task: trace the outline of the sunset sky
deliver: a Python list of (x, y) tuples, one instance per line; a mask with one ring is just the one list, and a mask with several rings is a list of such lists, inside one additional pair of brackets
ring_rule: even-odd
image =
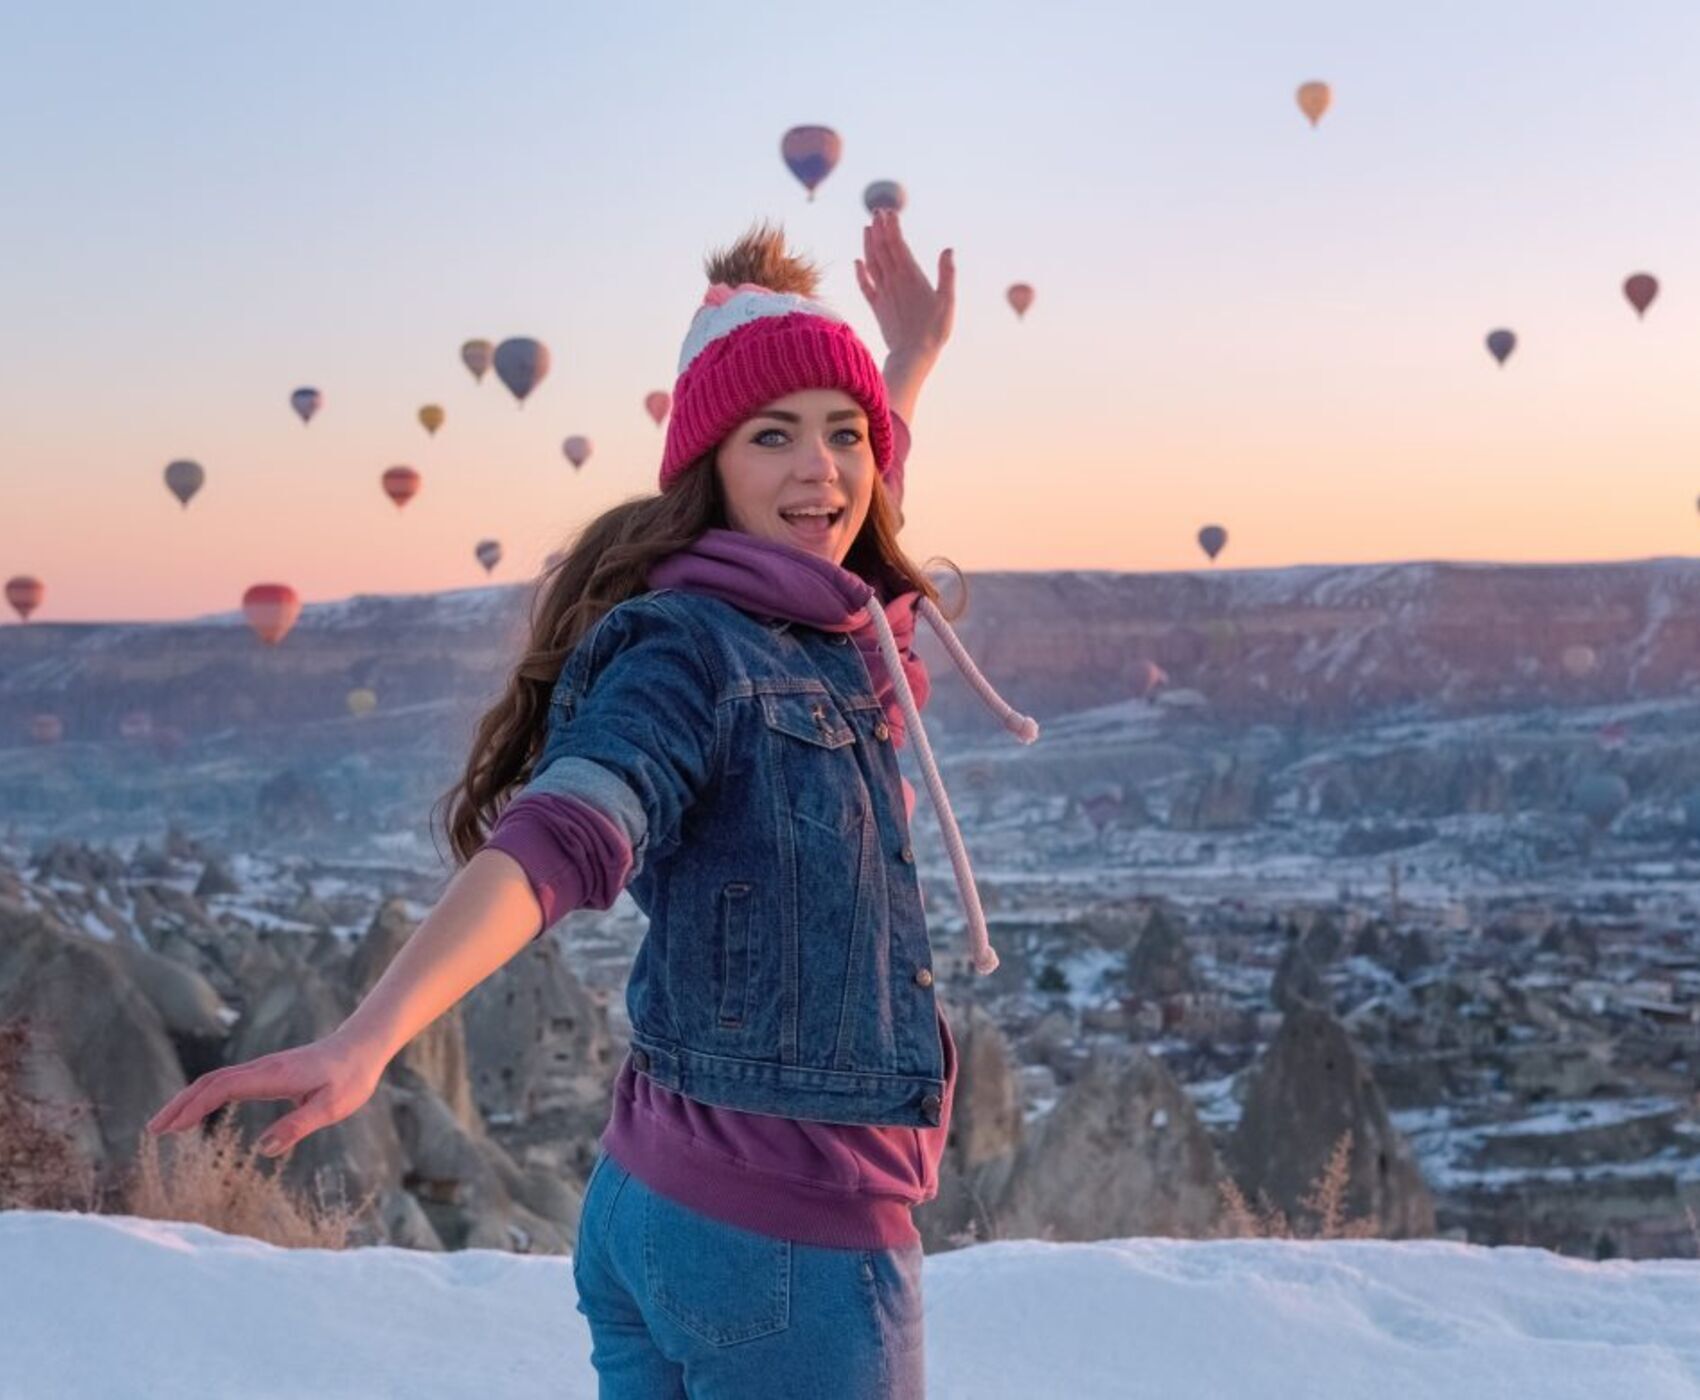
[[(917, 560), (941, 553), (968, 569), (1184, 570), (1205, 564), (1193, 536), (1208, 521), (1231, 532), (1219, 567), (1430, 558), (1519, 561), (1635, 558), (1700, 550), (1700, 8), (1692, 0), (1144, 3), (578, 4), (66, 4), (11, 11), (0, 50), (0, 302), (6, 347), (0, 463), (0, 574), (43, 578), (41, 621), (186, 617), (234, 608), (251, 581), (288, 581), (307, 600), (480, 585), (476, 540), (504, 542), (495, 582), (522, 579), (589, 514), (654, 486), (662, 438), (640, 406), (645, 391), (671, 386), (679, 342), (703, 290), (701, 254), (766, 215), (827, 266), (826, 297), (881, 346), (853, 276), (868, 181), (895, 177), (909, 189), (905, 227), (926, 268), (951, 244), (961, 271), (957, 332), (917, 412), (904, 544)], [(522, 410), (492, 376), (478, 387), (457, 360), (462, 340), (523, 334), (549, 344), (555, 369)], [(846, 154), (812, 205), (778, 159), (781, 132), (805, 121), (836, 127)], [(200, 460), (208, 485), (185, 511), (160, 480), (173, 457)], [(424, 473), (421, 495), (399, 512), (377, 484), (399, 462)], [(1292, 96), (1311, 77), (1332, 83), (1335, 106), (1313, 131)], [(1638, 322), (1620, 287), (1638, 269), (1660, 277), (1661, 296)], [(287, 406), (297, 385), (321, 388), (325, 409), (305, 428)], [(595, 457), (576, 474), (559, 450), (570, 432), (594, 438)], [(1503, 371), (1482, 344), (1497, 325), (1521, 338)], [(1024, 323), (1002, 299), (1018, 278), (1038, 289)], [(434, 440), (413, 417), (426, 401), (448, 411)]]

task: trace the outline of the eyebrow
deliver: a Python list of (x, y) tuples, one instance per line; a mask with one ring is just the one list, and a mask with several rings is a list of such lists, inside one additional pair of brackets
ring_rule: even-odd
[[(771, 418), (793, 424), (798, 424), (802, 421), (798, 414), (782, 410), (764, 410), (751, 416), (758, 418)], [(865, 413), (861, 408), (835, 411), (827, 415), (826, 421), (831, 422), (865, 417)]]

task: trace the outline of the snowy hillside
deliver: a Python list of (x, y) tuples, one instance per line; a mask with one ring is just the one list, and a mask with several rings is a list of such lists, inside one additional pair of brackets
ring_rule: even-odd
[[(1406, 1400), (1539, 1397), (1543, 1400), (1691, 1400), (1700, 1394), (1700, 1264), (1683, 1261), (1583, 1263), (1535, 1250), (1438, 1243), (1131, 1240), (1089, 1244), (995, 1243), (926, 1258), (929, 1396), (965, 1400), (1067, 1396), (1067, 1400), (1357, 1400), (1375, 1393)], [(346, 1252), (288, 1251), (192, 1225), (40, 1212), (0, 1213), (0, 1398), (122, 1400), (126, 1397), (465, 1397), (592, 1397), (597, 1389), (567, 1259), (472, 1250), (441, 1255), (382, 1248)]]

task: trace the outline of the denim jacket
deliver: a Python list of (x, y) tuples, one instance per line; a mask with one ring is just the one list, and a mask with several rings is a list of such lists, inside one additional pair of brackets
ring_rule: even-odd
[(575, 793), (616, 818), (632, 840), (633, 866), (627, 889), (650, 922), (626, 988), (634, 1062), (661, 1085), (709, 1104), (824, 1121), (925, 1125), (937, 1119), (944, 1069), (933, 992), (931, 958), (896, 757), (867, 669), (847, 635), (753, 617), (719, 598), (658, 588), (610, 608), (570, 656), (551, 695), (544, 747), (524, 792)]

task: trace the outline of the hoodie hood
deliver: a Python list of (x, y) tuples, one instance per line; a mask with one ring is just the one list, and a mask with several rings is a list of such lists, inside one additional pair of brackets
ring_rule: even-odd
[[(924, 616), (965, 678), (1020, 743), (1032, 743), (1038, 735), (1037, 722), (1011, 708), (984, 678), (947, 621), (927, 597), (912, 588), (889, 596), (890, 580), (882, 593), (857, 574), (808, 551), (741, 531), (710, 527), (687, 548), (656, 562), (646, 578), (651, 587), (708, 593), (758, 617), (779, 618), (825, 631), (848, 633), (861, 652), (897, 745), (912, 733), (925, 782), (949, 852), (966, 920), (970, 956), (975, 970), (985, 975), (997, 967), (961, 835), (918, 712), (931, 692), (927, 670), (912, 646), (917, 616)], [(913, 805), (911, 792), (905, 779), (906, 806)]]

